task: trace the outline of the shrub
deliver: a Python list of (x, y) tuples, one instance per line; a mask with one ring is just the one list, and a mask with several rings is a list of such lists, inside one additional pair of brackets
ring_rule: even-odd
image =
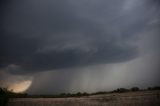
[(154, 87), (149, 87), (148, 90), (160, 90), (160, 86), (156, 86)]
[(124, 88), (118, 88), (118, 89), (113, 91), (113, 92), (120, 93), (126, 92), (129, 91), (128, 89)]
[(6, 106), (8, 102), (8, 93), (6, 89), (0, 88), (0, 106)]
[(137, 87), (133, 87), (129, 90), (134, 91), (138, 91), (141, 90)]

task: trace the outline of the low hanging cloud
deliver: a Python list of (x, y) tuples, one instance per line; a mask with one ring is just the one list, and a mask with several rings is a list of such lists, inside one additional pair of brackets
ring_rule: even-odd
[[(102, 0), (101, 1), (93, 0), (86, 1), (84, 0), (80, 1), (76, 0), (63, 0), (61, 1), (57, 0), (51, 1), (53, 0), (26, 0), (28, 1), (20, 0), (12, 0), (11, 2), (5, 1), (2, 2), (3, 5), (1, 13), (1, 22), (2, 22), (0, 31), (1, 37), (1, 43), (0, 47), (2, 52), (0, 54), (0, 67), (3, 69), (8, 69), (10, 72), (18, 74), (23, 73), (62, 69), (76, 67), (81, 67), (100, 64), (111, 63), (116, 63), (128, 61), (136, 58), (139, 56), (139, 52), (137, 49), (136, 40), (140, 37), (138, 33), (142, 32), (148, 28), (148, 23), (159, 17), (158, 13), (158, 5), (154, 4), (149, 5), (149, 0), (133, 1), (134, 0), (125, 1), (127, 0), (118, 1), (114, 0), (110, 1)], [(130, 7), (128, 8), (128, 4)]]

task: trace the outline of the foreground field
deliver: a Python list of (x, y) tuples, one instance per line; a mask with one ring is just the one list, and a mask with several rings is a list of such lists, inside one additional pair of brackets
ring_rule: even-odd
[(119, 93), (115, 93), (102, 95), (95, 95), (86, 97), (72, 98), (23, 98), (11, 99), (9, 102), (8, 106), (160, 106), (160, 91), (140, 91), (138, 92)]

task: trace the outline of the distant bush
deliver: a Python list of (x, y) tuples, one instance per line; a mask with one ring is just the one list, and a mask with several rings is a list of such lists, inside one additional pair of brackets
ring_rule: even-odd
[(75, 98), (76, 97), (87, 96), (89, 96), (89, 94), (85, 92), (83, 93), (79, 92), (75, 94), (73, 94)]
[(8, 102), (8, 97), (9, 99), (8, 94), (8, 93), (7, 89), (0, 88), (0, 106), (6, 106)]
[(133, 87), (129, 90), (132, 91), (138, 91), (141, 90), (137, 87)]
[(160, 90), (160, 86), (157, 86), (153, 87), (148, 87), (147, 91), (148, 90)]
[(91, 94), (91, 95), (95, 95), (104, 94), (108, 94), (110, 92), (101, 91), (100, 92), (96, 92)]
[(118, 93), (128, 92), (129, 90), (125, 88), (118, 88), (118, 89), (111, 92), (115, 93), (113, 92)]
[(84, 93), (78, 92), (74, 94), (66, 93), (62, 93), (58, 95), (53, 95), (52, 97), (64, 98), (65, 97), (79, 97), (83, 96), (87, 96), (91, 95), (85, 92)]
[(8, 102), (9, 98), (21, 98), (24, 97), (22, 98), (29, 96), (27, 94), (23, 93), (14, 93), (10, 91), (9, 91), (5, 88), (0, 88), (0, 106), (6, 106)]
[(85, 96), (89, 96), (89, 94), (85, 92), (81, 95)]

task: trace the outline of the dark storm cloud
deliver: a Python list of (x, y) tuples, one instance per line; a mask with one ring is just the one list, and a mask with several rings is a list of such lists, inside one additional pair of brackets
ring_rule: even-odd
[(144, 7), (146, 2), (140, 0), (138, 7), (130, 10), (123, 9), (126, 1), (124, 0), (120, 1), (112, 0), (108, 1), (104, 0), (100, 1), (93, 0), (88, 1), (82, 0), (83, 1), (63, 0), (25, 0), (12, 0), (11, 2), (7, 2), (3, 3), (2, 13), (0, 32), (1, 38), (0, 68), (8, 68), (12, 73), (28, 72), (44, 70), (64, 69), (65, 68), (78, 67), (106, 63), (121, 62), (133, 59), (137, 57), (137, 51), (136, 47), (131, 44), (137, 36), (134, 36), (145, 29), (147, 24), (156, 16), (157, 12), (157, 8), (151, 10), (152, 7)]

